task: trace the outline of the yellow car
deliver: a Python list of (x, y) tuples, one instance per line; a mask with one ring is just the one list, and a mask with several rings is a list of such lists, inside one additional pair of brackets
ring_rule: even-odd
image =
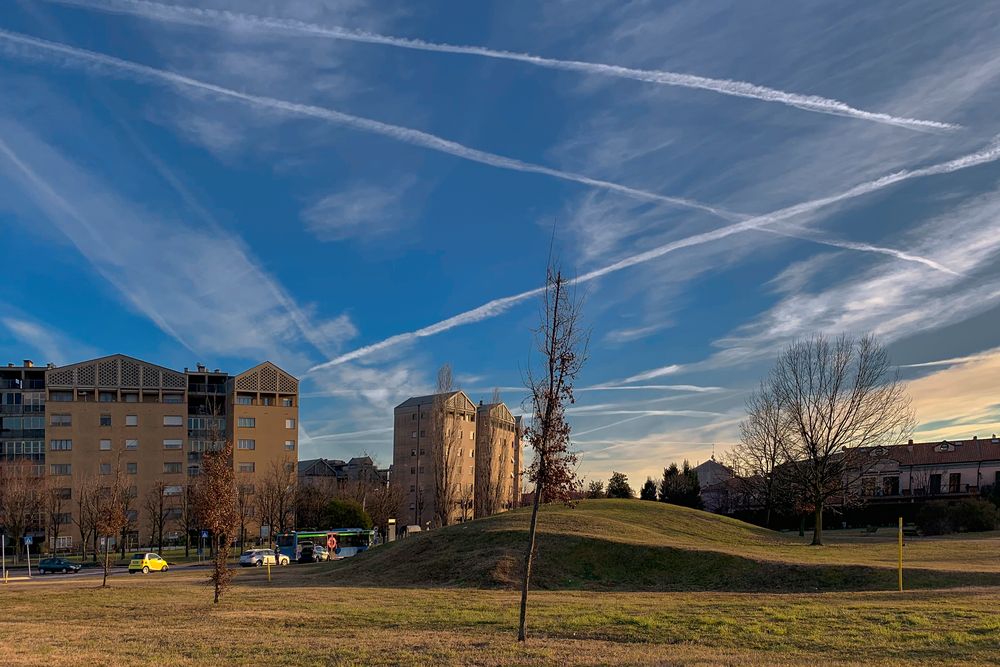
[(138, 553), (133, 555), (129, 563), (128, 568), (129, 573), (133, 574), (140, 571), (144, 574), (148, 574), (151, 571), (167, 572), (168, 568), (168, 563), (157, 554), (151, 553)]

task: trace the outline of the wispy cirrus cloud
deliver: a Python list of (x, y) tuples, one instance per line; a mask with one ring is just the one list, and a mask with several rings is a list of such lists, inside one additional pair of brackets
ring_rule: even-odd
[(535, 66), (686, 88), (706, 90), (721, 94), (780, 104), (812, 112), (849, 117), (921, 131), (941, 131), (958, 129), (958, 124), (899, 116), (856, 108), (842, 101), (815, 95), (805, 95), (780, 90), (743, 81), (720, 79), (668, 71), (637, 69), (601, 63), (556, 59), (477, 46), (435, 43), (417, 39), (404, 38), (334, 26), (326, 26), (300, 21), (219, 10), (185, 7), (141, 0), (49, 0), (60, 4), (76, 6), (103, 12), (126, 13), (151, 19), (215, 27), (258, 30), (352, 41), (407, 49), (464, 55), (519, 62)]
[(402, 178), (389, 185), (358, 184), (324, 196), (311, 204), (301, 213), (306, 229), (321, 241), (339, 241), (358, 238), (371, 239), (398, 229), (408, 216), (415, 216), (417, 212), (405, 210), (402, 201), (408, 189), (413, 186), (413, 178)]
[(0, 322), (7, 330), (11, 336), (27, 349), (36, 351), (42, 355), (41, 363), (53, 362), (57, 365), (67, 363), (68, 361), (95, 355), (95, 351), (90, 347), (75, 340), (50, 325), (19, 314), (10, 315), (0, 318)]

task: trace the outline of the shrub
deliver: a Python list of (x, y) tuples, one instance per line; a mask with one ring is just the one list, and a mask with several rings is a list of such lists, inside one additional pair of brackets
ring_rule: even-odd
[(373, 524), (369, 516), (359, 503), (348, 500), (331, 500), (324, 512), (327, 528), (356, 528), (371, 529)]
[(953, 503), (942, 501), (934, 501), (926, 503), (917, 514), (916, 523), (925, 535), (940, 535), (955, 532), (971, 532), (995, 530), (1000, 522), (1000, 512), (992, 503), (979, 499), (966, 499)]

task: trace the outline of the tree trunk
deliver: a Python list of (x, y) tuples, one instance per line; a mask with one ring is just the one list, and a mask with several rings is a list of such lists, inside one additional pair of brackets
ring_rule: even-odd
[(109, 537), (105, 537), (105, 548), (104, 559), (103, 576), (102, 587), (107, 587), (107, 581), (110, 563), (110, 541)]
[(525, 559), (524, 575), (522, 584), (518, 638), (519, 642), (526, 642), (526, 612), (530, 577), (536, 541), (536, 531), (541, 492), (541, 483), (536, 483), (529, 533), (529, 541)]
[(800, 515), (799, 537), (805, 537), (805, 515)]
[(822, 537), (823, 525), (823, 505), (821, 501), (816, 503), (815, 517), (814, 532), (812, 542), (811, 544), (815, 546), (822, 546), (823, 544)]

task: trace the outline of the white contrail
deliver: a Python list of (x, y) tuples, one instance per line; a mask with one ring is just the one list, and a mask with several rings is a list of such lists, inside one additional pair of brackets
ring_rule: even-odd
[(445, 44), (379, 34), (335, 26), (325, 26), (293, 20), (219, 10), (185, 7), (141, 0), (114, 0), (110, 2), (96, 2), (85, 0), (48, 0), (54, 2), (103, 12), (134, 15), (156, 20), (213, 27), (222, 22), (238, 28), (313, 36), (425, 51), (468, 55), (519, 62), (550, 69), (574, 71), (671, 86), (712, 91), (720, 94), (782, 104), (813, 112), (850, 117), (922, 131), (954, 130), (962, 127), (955, 124), (897, 116), (855, 108), (842, 101), (818, 96), (793, 93), (741, 81), (727, 80), (666, 71), (636, 69), (607, 64), (550, 58), (477, 46)]
[[(995, 139), (989, 146), (979, 151), (949, 161), (918, 169), (902, 170), (856, 186), (839, 194), (808, 201), (707, 232), (697, 234), (662, 245), (584, 274), (573, 280), (575, 284), (587, 282), (660, 257), (675, 251), (721, 239), (738, 233), (765, 226), (828, 206), (862, 196), (910, 179), (948, 173), (1000, 160), (1000, 142)], [(545, 288), (540, 287), (510, 296), (492, 300), (486, 304), (415, 331), (396, 335), (373, 344), (359, 348), (311, 368), (308, 373), (351, 361), (405, 342), (432, 335), (460, 326), (480, 321), (501, 314), (513, 306), (542, 293)], [(651, 378), (644, 375), (628, 379), (634, 381)]]
[[(140, 76), (169, 83), (173, 85), (207, 91), (257, 106), (312, 117), (376, 134), (476, 162), (504, 169), (545, 175), (619, 193), (633, 198), (706, 212), (731, 222), (742, 221), (754, 228), (754, 218), (690, 199), (663, 195), (607, 181), (526, 162), (472, 148), (429, 133), (348, 114), (327, 108), (290, 102), (285, 100), (249, 94), (163, 70), (102, 54), (12, 32), (0, 30), (0, 39), (66, 55), (91, 63), (114, 68)], [(796, 237), (788, 231), (780, 234), (836, 247), (885, 254), (909, 261), (916, 261), (948, 273), (954, 272), (931, 260), (906, 254), (892, 249), (820, 238)], [(761, 231), (776, 233), (769, 229), (761, 227)]]
[(327, 108), (250, 94), (174, 73), (99, 53), (0, 29), (0, 39), (68, 56), (97, 65), (113, 68), (149, 79), (159, 80), (176, 86), (196, 89), (239, 100), (256, 106), (319, 119), (360, 130), (502, 169), (539, 174), (615, 192), (638, 199), (703, 211), (727, 220), (743, 219), (741, 215), (687, 198), (667, 196), (603, 180), (519, 160), (480, 150), (422, 131), (356, 116)]
[(575, 388), (574, 392), (603, 391), (614, 391), (623, 390), (627, 391), (638, 390), (665, 390), (698, 393), (707, 393), (720, 392), (725, 390), (723, 387), (682, 384), (668, 385), (629, 385), (609, 384), (591, 385), (590, 386)]
[(992, 356), (991, 354), (976, 354), (962, 357), (958, 357), (938, 360), (925, 362), (899, 365), (898, 368), (919, 368), (963, 364), (988, 358)]

